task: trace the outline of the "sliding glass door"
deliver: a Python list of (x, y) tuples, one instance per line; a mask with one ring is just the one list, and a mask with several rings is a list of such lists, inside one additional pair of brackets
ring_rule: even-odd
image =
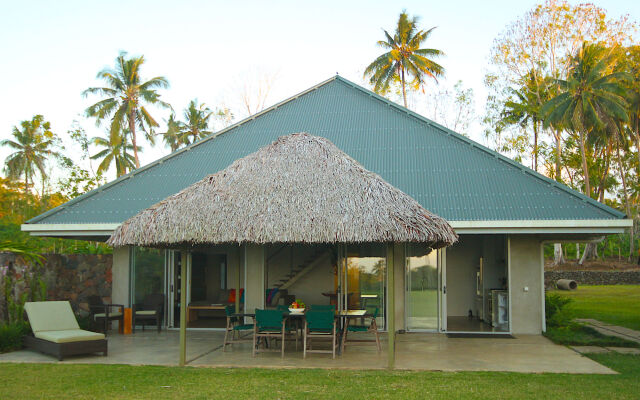
[(419, 331), (434, 331), (438, 329), (439, 292), (440, 282), (438, 259), (438, 251), (431, 249), (427, 246), (419, 244), (407, 244), (406, 251), (406, 305), (405, 309), (407, 314), (406, 321), (408, 330)]
[(356, 244), (340, 245), (339, 258), (338, 263), (340, 267), (338, 284), (339, 290), (339, 307), (343, 310), (354, 310), (363, 309), (371, 313), (377, 313), (377, 325), (379, 329), (384, 329), (385, 325), (386, 299), (386, 249), (385, 244), (377, 243)]

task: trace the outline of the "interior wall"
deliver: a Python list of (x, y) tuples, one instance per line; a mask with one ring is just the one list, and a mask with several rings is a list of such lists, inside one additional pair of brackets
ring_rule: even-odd
[(541, 334), (543, 324), (542, 287), (542, 272), (544, 265), (541, 248), (542, 244), (539, 238), (531, 235), (509, 235), (509, 256), (511, 291), (511, 326), (513, 334)]
[(447, 289), (447, 316), (467, 316), (469, 310), (475, 310), (476, 298), (476, 274), (483, 249), (483, 240), (481, 235), (460, 235), (458, 242), (447, 249), (446, 255), (447, 259), (446, 283)]
[[(324, 292), (335, 292), (335, 269), (330, 259), (319, 264), (304, 275), (291, 286), (287, 289), (289, 294), (304, 301), (307, 305), (316, 304), (329, 304), (329, 298), (321, 294)], [(265, 272), (267, 284), (267, 288), (272, 288), (289, 274), (292, 268), (308, 262), (318, 250), (319, 246), (305, 245), (288, 245), (280, 251), (278, 251), (282, 245), (271, 245), (267, 257), (268, 260)], [(322, 247), (329, 251), (330, 247)]]

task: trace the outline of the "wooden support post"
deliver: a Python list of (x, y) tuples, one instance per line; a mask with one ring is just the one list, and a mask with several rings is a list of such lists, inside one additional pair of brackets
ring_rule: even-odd
[(388, 350), (388, 369), (394, 369), (395, 365), (395, 304), (394, 255), (394, 243), (389, 243), (387, 247), (387, 295), (388, 299), (387, 320)]
[(235, 299), (235, 308), (237, 313), (241, 312), (240, 311), (240, 297), (241, 299), (240, 291), (242, 280), (241, 267), (244, 268), (244, 263), (245, 253), (243, 250), (245, 245), (239, 246), (238, 247), (238, 253), (237, 276), (236, 294)]
[(180, 306), (180, 352), (179, 365), (183, 367), (186, 363), (186, 335), (187, 313), (186, 295), (187, 287), (187, 267), (189, 255), (187, 250), (183, 249), (181, 252), (181, 283)]

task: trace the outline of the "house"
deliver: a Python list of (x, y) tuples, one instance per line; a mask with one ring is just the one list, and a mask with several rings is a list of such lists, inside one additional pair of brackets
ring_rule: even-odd
[[(300, 132), (326, 138), (360, 164), (417, 201), (425, 209), (447, 220), (460, 238), (452, 247), (437, 249), (426, 241), (393, 242), (393, 261), (383, 243), (353, 241), (345, 244), (305, 242), (264, 243), (258, 246), (229, 243), (190, 250), (185, 282), (187, 304), (213, 304), (233, 302), (248, 309), (267, 306), (275, 290), (303, 299), (307, 304), (335, 302), (341, 309), (378, 307), (382, 329), (391, 321), (397, 330), (500, 335), (539, 334), (545, 330), (543, 271), (543, 243), (596, 240), (604, 235), (622, 232), (633, 224), (624, 214), (576, 192), (462, 136), (369, 91), (337, 75), (289, 99), (28, 221), (21, 228), (33, 235), (98, 240), (106, 240), (127, 219), (284, 136)], [(165, 327), (174, 328), (180, 326), (180, 280), (184, 259), (178, 248), (163, 249), (127, 246), (114, 249), (112, 298), (115, 303), (133, 304), (152, 292), (166, 294)], [(215, 311), (195, 312), (187, 327), (216, 327)], [(245, 288), (246, 295), (231, 291)]]

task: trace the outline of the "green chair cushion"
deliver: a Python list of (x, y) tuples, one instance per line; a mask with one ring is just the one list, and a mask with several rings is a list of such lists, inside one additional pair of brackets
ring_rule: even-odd
[(253, 325), (251, 324), (245, 324), (241, 325), (237, 325), (233, 327), (233, 330), (249, 330), (253, 329)]
[(42, 331), (34, 333), (34, 337), (56, 343), (66, 343), (99, 340), (104, 339), (105, 335), (101, 333), (98, 333), (77, 329), (71, 330), (49, 331)]
[(364, 332), (368, 331), (369, 327), (368, 326), (360, 325), (348, 325), (347, 329), (349, 330), (347, 331), (358, 332)]
[[(95, 314), (94, 315), (94, 319), (103, 318), (107, 317), (106, 316), (106, 313), (97, 313)], [(109, 317), (118, 317), (122, 316), (122, 313), (118, 312), (112, 312), (114, 313), (109, 313)]]
[(327, 334), (331, 334), (333, 330), (331, 329), (309, 329), (309, 332), (313, 334), (314, 333), (320, 333)]
[(33, 332), (72, 330), (79, 330), (79, 326), (68, 301), (46, 301), (42, 302), (25, 302), (25, 309)]
[(156, 311), (154, 310), (142, 310), (140, 311), (136, 311), (136, 315), (155, 315), (156, 313)]

